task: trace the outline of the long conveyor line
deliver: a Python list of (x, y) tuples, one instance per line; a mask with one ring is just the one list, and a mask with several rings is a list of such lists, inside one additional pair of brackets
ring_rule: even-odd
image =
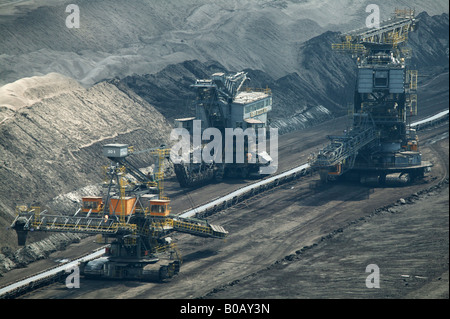
[(86, 261), (92, 260), (101, 256), (105, 253), (105, 247), (101, 247), (93, 252), (63, 264), (29, 277), (16, 282), (10, 285), (0, 288), (0, 298), (4, 299), (9, 298), (13, 298), (24, 293), (46, 284), (52, 282), (52, 278), (57, 277), (76, 266), (81, 262)]
[[(306, 163), (281, 173), (243, 187), (229, 194), (211, 201), (205, 204), (184, 212), (177, 217), (181, 220), (192, 217), (209, 215), (213, 212), (232, 206), (244, 198), (248, 198), (260, 192), (258, 190), (265, 190), (274, 187), (292, 179), (293, 178), (303, 176), (308, 172), (310, 165)], [(0, 299), (13, 298), (25, 292), (33, 290), (33, 288), (41, 286), (40, 283), (47, 282), (51, 282), (51, 278), (59, 276), (68, 269), (72, 268), (80, 262), (94, 259), (101, 256), (105, 251), (104, 247), (89, 254), (59, 266), (53, 268), (6, 286), (0, 288)], [(445, 110), (434, 115), (413, 123), (410, 126), (419, 128), (428, 122), (436, 122), (437, 120), (444, 119), (449, 116), (449, 111)]]

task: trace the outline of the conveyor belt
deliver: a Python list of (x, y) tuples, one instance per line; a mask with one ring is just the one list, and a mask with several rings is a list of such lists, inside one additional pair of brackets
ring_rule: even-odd
[(54, 276), (71, 269), (78, 265), (80, 262), (92, 260), (97, 258), (101, 256), (106, 252), (104, 247), (87, 255), (64, 264), (42, 272), (38, 274), (16, 282), (10, 285), (0, 288), (0, 298), (4, 298), (13, 297), (18, 294), (20, 294), (20, 291), (25, 289), (33, 285), (38, 286), (40, 282), (45, 281)]
[(231, 201), (236, 197), (244, 195), (250, 191), (254, 189), (271, 183), (277, 180), (285, 177), (291, 175), (296, 174), (300, 172), (305, 171), (310, 168), (310, 165), (306, 163), (280, 174), (276, 175), (255, 183), (249, 185), (239, 189), (227, 195), (214, 200), (208, 203), (189, 210), (182, 213), (179, 217), (182, 218), (187, 218), (192, 217), (205, 211), (216, 206), (220, 206), (229, 201)]
[[(250, 192), (254, 189), (267, 185), (281, 179), (304, 172), (310, 168), (309, 164), (304, 164), (279, 174), (249, 185), (235, 191), (223, 197), (214, 200), (208, 203), (184, 212), (177, 217), (184, 218), (195, 217), (196, 214), (200, 214), (205, 211), (215, 206), (219, 206), (232, 200), (238, 196), (244, 195)], [(73, 267), (82, 261), (94, 259), (104, 254), (105, 249), (103, 248), (90, 254), (60, 266), (51, 269), (4, 287), (0, 288), (0, 298), (14, 297), (14, 292), (23, 289), (35, 282), (46, 279)], [(448, 109), (435, 115), (411, 124), (411, 126), (416, 126), (418, 123), (423, 124), (429, 121), (434, 121), (442, 117), (448, 116), (449, 112)]]

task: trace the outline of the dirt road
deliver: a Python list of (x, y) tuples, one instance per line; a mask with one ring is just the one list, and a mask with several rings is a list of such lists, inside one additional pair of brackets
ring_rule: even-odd
[[(447, 179), (438, 186), (408, 197), (404, 205), (398, 202), (393, 206), (377, 211), (372, 215), (353, 221), (348, 225), (335, 230), (312, 246), (299, 250), (266, 268), (232, 283), (216, 289), (207, 294), (205, 298), (370, 298), (449, 298), (449, 250), (449, 191)], [(368, 265), (376, 265), (380, 274), (378, 289), (366, 287), (366, 280), (373, 270), (365, 271)], [(448, 140), (437, 144), (435, 148), (443, 148), (437, 153), (448, 154)], [(346, 205), (349, 211), (354, 204)], [(370, 280), (369, 287), (375, 282)]]

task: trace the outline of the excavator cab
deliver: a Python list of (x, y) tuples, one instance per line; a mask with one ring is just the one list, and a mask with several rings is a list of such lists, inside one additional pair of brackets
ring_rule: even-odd
[(170, 215), (170, 210), (169, 203), (170, 205), (170, 200), (158, 199), (156, 200), (151, 200), (150, 203), (150, 216), (166, 217)]
[(82, 212), (88, 213), (89, 211), (92, 213), (99, 213), (103, 211), (104, 206), (102, 197), (92, 196), (82, 197)]

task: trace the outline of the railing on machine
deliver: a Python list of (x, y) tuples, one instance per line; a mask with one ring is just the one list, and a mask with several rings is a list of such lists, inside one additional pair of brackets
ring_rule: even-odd
[(45, 210), (41, 213), (39, 207), (31, 207), (29, 210), (27, 206), (18, 206), (16, 210), (18, 214), (16, 218), (23, 217), (27, 219), (23, 229), (60, 232), (73, 232), (93, 234), (109, 234), (116, 233), (120, 231), (132, 233), (136, 233), (136, 224), (129, 224), (112, 218), (102, 217), (91, 217), (89, 213), (85, 216), (78, 216), (52, 215), (45, 214)]
[(357, 151), (366, 145), (371, 142), (377, 137), (376, 132), (373, 128), (368, 128), (354, 135), (342, 136), (329, 136), (331, 142), (322, 150), (318, 154), (316, 158), (312, 163), (311, 167), (318, 167), (333, 166), (340, 163), (347, 158), (352, 156), (357, 153)]

